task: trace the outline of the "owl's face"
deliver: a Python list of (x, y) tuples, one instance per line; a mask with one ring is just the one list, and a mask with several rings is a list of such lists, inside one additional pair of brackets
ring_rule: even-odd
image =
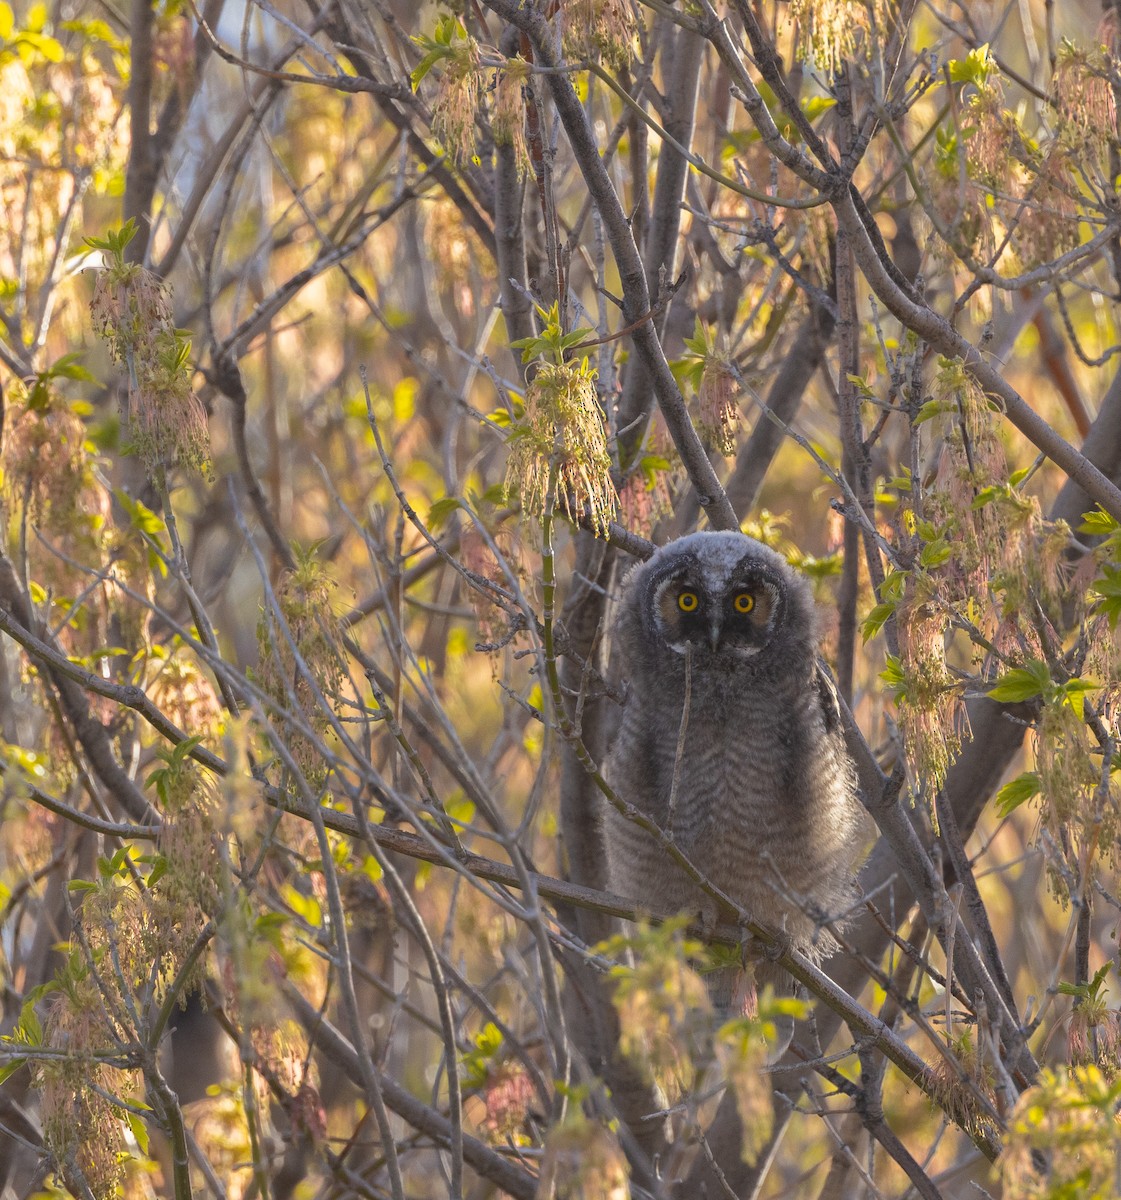
[(667, 544), (636, 572), (634, 599), (640, 611), (647, 638), (682, 657), (689, 651), (695, 663), (735, 670), (765, 652), (786, 646), (792, 651), (812, 637), (812, 606), (805, 583), (796, 576), (781, 557), (754, 540), (737, 533), (704, 532)]
[(775, 581), (754, 567), (737, 572), (725, 581), (715, 582), (697, 563), (682, 559), (668, 576), (658, 581), (652, 597), (655, 622), (662, 637), (670, 649), (681, 655), (691, 646), (694, 653), (708, 651), (715, 655), (726, 654), (742, 658), (754, 656), (766, 645), (775, 618), (781, 605), (781, 593)]

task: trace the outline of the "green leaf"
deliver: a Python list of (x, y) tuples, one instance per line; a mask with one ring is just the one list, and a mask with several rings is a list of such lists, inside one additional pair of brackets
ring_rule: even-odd
[(498, 408), (487, 414), (486, 420), (497, 428), (504, 429), (509, 428), (513, 423), (516, 418), (511, 416), (509, 412), (504, 408)]
[(544, 337), (533, 336), (514, 340), (510, 344), (512, 348), (522, 350), (522, 363), (531, 361), (535, 357), (543, 353), (549, 348), (550, 342)]
[(535, 305), (543, 326), (540, 335), (511, 341), (511, 347), (522, 350), (523, 363), (539, 356), (545, 357), (557, 365), (564, 364), (566, 352), (587, 338), (594, 331), (585, 327), (563, 333), (558, 305), (554, 304), (547, 310)]
[(26, 1063), (26, 1059), (22, 1058), (17, 1058), (9, 1061), (7, 1064), (0, 1068), (0, 1083), (1, 1085)]
[(34, 1007), (39, 997), (33, 993), (23, 1003), (18, 1024), (21, 1042), (28, 1045), (36, 1046), (42, 1044), (42, 1026)]
[(957, 83), (972, 84), (979, 87), (985, 83), (994, 66), (989, 54), (989, 43), (968, 52), (964, 60), (951, 60), (948, 64), (948, 70), (951, 81)]
[(484, 1026), (482, 1030), (474, 1039), (476, 1046), (485, 1054), (492, 1055), (498, 1050), (502, 1042), (502, 1035), (496, 1025), (488, 1021)]
[(1079, 527), (1079, 532), (1095, 535), (1109, 536), (1121, 530), (1121, 525), (1109, 514), (1099, 508), (1093, 511), (1084, 513), (1082, 523)]
[(881, 601), (897, 603), (903, 599), (906, 583), (906, 574), (894, 568), (886, 574), (879, 590)]
[(202, 735), (191, 735), (175, 745), (171, 752), (162, 751), (168, 763), (177, 767), (186, 761), (196, 747), (202, 743), (203, 739)]
[(933, 399), (924, 403), (920, 408), (913, 421), (913, 425), (919, 425), (949, 410), (948, 402), (941, 399)]
[(124, 1116), (141, 1152), (147, 1157), (149, 1146), (149, 1134), (145, 1123), (139, 1115), (126, 1109)]
[(1012, 669), (1001, 676), (987, 693), (989, 698), (998, 702), (1011, 703), (1027, 701), (1047, 692), (1052, 683), (1047, 665), (1037, 660), (1032, 660), (1025, 667)]
[(885, 667), (878, 676), (889, 688), (900, 688), (905, 686), (907, 682), (906, 675), (902, 667), (901, 661), (898, 656), (887, 654)]
[(655, 487), (659, 473), (669, 470), (671, 463), (663, 456), (655, 454), (648, 454), (641, 457), (639, 465), (643, 475), (647, 489)]
[(454, 40), (466, 40), (467, 36), (466, 28), (458, 16), (450, 13), (438, 19), (435, 31), (435, 41), (441, 45), (450, 46)]
[(285, 890), (284, 898), (294, 912), (312, 928), (321, 928), (323, 924), (322, 908), (317, 898), (313, 895), (305, 895), (293, 887), (289, 886)]
[(1003, 485), (989, 485), (979, 490), (971, 505), (971, 511), (979, 511), (1005, 494), (1006, 490)]
[(59, 357), (48, 369), (47, 374), (54, 378), (66, 378), (79, 381), (94, 381), (95, 378), (92, 373), (80, 364), (81, 353), (72, 352)]
[(706, 329), (699, 316), (695, 316), (694, 332), (692, 337), (683, 339), (685, 346), (692, 356), (703, 359), (711, 352), (711, 343)]
[(577, 345), (587, 339), (594, 331), (588, 327), (579, 327), (571, 332), (560, 337), (560, 347), (565, 350)]
[(952, 555), (951, 547), (940, 538), (927, 544), (920, 553), (920, 563), (923, 567), (932, 568), (936, 567), (947, 561)]
[(114, 495), (128, 515), (133, 526), (140, 531), (156, 538), (162, 536), (166, 531), (166, 526), (161, 517), (150, 509), (141, 500), (132, 498), (122, 489), (114, 489)]
[(1113, 964), (1108, 960), (1095, 974), (1092, 980), (1082, 984), (1058, 983), (1056, 990), (1062, 994), (1085, 999), (1097, 1000), (1099, 990)]
[(1106, 615), (1112, 627), (1116, 627), (1118, 620), (1121, 616), (1121, 566), (1107, 563), (1103, 568), (1102, 575), (1091, 584), (1091, 590), (1101, 598), (1098, 605), (1101, 612)]
[(1010, 781), (999, 790), (994, 798), (999, 815), (1005, 817), (1039, 793), (1041, 789), (1040, 777), (1035, 772), (1027, 772)]
[(838, 553), (818, 557), (811, 555), (800, 556), (795, 560), (790, 563), (812, 580), (822, 580), (840, 575), (843, 570), (842, 556)]
[(101, 855), (97, 860), (97, 869), (101, 879), (107, 881), (117, 877), (124, 878), (131, 878), (128, 868), (129, 863), (134, 855), (138, 856), (138, 852), (129, 846), (121, 846), (110, 859)]
[(1073, 710), (1081, 717), (1082, 707), (1079, 701), (1089, 692), (1097, 690), (1100, 686), (1096, 681), (1077, 677), (1065, 682), (1058, 691), (1063, 702), (1070, 705)]
[(421, 82), (424, 78), (440, 60), (449, 56), (449, 52), (443, 48), (437, 47), (427, 53), (417, 66), (410, 74), (410, 81), (415, 94)]
[(1098, 993), (1114, 964), (1111, 959), (1108, 959), (1098, 970), (1087, 986), (1092, 997), (1096, 998)]
[(461, 501), (455, 496), (445, 496), (435, 501), (430, 508), (427, 523), (430, 529), (435, 532), (439, 530), (461, 506)]
[(485, 1085), (489, 1072), (489, 1064), (501, 1047), (503, 1039), (500, 1030), (491, 1022), (487, 1022), (473, 1040), (474, 1047), (459, 1058), (464, 1080), (470, 1087), (481, 1087)]
[(878, 633), (885, 623), (895, 613), (896, 605), (891, 602), (884, 602), (875, 605), (861, 625), (862, 639), (865, 644)]
[(155, 863), (146, 880), (146, 884), (149, 889), (153, 887), (164, 875), (168, 868), (168, 861), (165, 855), (159, 855), (156, 859)]
[(85, 243), (91, 248), (106, 251), (115, 258), (115, 265), (123, 267), (123, 251), (131, 241), (137, 232), (136, 218), (130, 218), (116, 230), (109, 230), (104, 238), (84, 238)]
[(283, 953), (286, 949), (284, 931), (290, 923), (290, 918), (284, 913), (266, 913), (258, 917), (254, 922), (254, 932), (264, 939), (279, 952)]
[(801, 107), (804, 114), (811, 122), (824, 112), (835, 106), (837, 102), (834, 97), (814, 96), (801, 101)]
[(670, 360), (671, 371), (680, 388), (684, 388), (686, 384), (691, 384), (694, 390), (698, 389), (703, 378), (705, 359), (697, 355), (687, 354), (681, 358)]
[[(163, 539), (166, 532), (166, 526), (162, 518), (150, 509), (141, 500), (132, 498), (122, 489), (114, 489), (113, 494), (129, 517), (131, 523), (137, 530), (151, 538), (160, 551), (167, 553), (167, 542)], [(147, 554), (149, 569), (163, 577), (167, 575), (167, 565), (162, 554), (149, 545)]]
[(472, 801), (460, 795), (455, 799), (448, 801), (444, 807), (449, 818), (458, 825), (467, 827), (475, 817), (476, 807)]
[(846, 375), (847, 380), (864, 395), (871, 395), (871, 390), (869, 384), (865, 378), (859, 375), (850, 373)]

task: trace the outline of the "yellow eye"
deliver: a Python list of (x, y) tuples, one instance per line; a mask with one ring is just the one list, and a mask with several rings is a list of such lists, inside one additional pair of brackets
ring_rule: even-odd
[(680, 610), (686, 613), (695, 612), (699, 605), (699, 599), (695, 592), (689, 591), (682, 591), (678, 597), (678, 605)]
[(748, 614), (755, 608), (755, 597), (750, 593), (744, 592), (739, 594), (734, 598), (733, 605), (736, 612), (742, 614)]

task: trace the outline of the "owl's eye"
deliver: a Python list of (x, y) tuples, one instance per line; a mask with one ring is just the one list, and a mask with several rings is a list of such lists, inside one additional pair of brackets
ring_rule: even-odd
[(755, 598), (750, 592), (741, 592), (735, 596), (733, 603), (733, 607), (736, 612), (742, 614), (748, 614), (755, 608)]
[(699, 598), (696, 593), (687, 590), (681, 592), (678, 597), (678, 607), (682, 612), (689, 613), (696, 611), (699, 605)]

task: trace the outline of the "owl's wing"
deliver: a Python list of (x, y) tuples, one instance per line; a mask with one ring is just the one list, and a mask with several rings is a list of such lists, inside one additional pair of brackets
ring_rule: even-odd
[(815, 665), (814, 684), (823, 715), (826, 731), (830, 733), (843, 732), (840, 699), (830, 671), (822, 660), (818, 659)]

